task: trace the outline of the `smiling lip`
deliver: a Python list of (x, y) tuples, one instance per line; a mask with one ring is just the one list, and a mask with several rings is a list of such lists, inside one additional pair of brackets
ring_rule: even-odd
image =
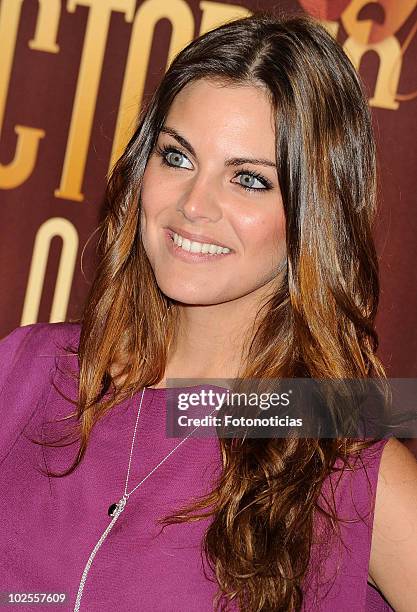
[(176, 233), (190, 240), (193, 240), (201, 243), (212, 244), (222, 247), (229, 248), (231, 253), (234, 250), (226, 245), (221, 243), (210, 237), (204, 235), (200, 235), (194, 234), (173, 227), (169, 227), (165, 229), (167, 229), (171, 236)]
[(168, 250), (175, 258), (192, 264), (197, 263), (208, 263), (213, 266), (215, 261), (217, 262), (232, 255), (232, 251), (225, 253), (216, 254), (194, 253), (187, 251), (176, 245), (173, 240), (173, 232), (167, 228), (164, 231), (166, 243)]

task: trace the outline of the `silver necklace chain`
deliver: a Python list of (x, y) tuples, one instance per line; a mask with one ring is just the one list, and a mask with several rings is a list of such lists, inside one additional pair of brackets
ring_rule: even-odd
[[(127, 489), (133, 452), (134, 443), (145, 390), (144, 387), (142, 393), (134, 430), (131, 447), (128, 467), (125, 485), (124, 494), (117, 504), (112, 504), (109, 509), (108, 514), (113, 517), (111, 521), (95, 545), (85, 566), (80, 582), (76, 600), (73, 612), (78, 612), (80, 608), (81, 598), (88, 573), (95, 557), (99, 549), (115, 524), (118, 518), (124, 509), (131, 494), (139, 487), (167, 460), (200, 426), (199, 424), (159, 462), (128, 494)], [(214, 410), (210, 414), (216, 411)]]

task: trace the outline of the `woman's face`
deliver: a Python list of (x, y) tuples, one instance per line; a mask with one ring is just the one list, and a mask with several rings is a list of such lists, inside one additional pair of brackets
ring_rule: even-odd
[[(264, 91), (252, 86), (221, 86), (201, 79), (184, 87), (174, 99), (156, 145), (145, 170), (141, 195), (142, 206), (141, 219), (143, 244), (161, 290), (170, 298), (185, 304), (217, 304), (245, 298), (260, 298), (277, 277), (277, 271), (285, 255), (285, 219), (275, 164), (275, 132), (273, 111)], [(182, 237), (182, 246), (176, 245), (173, 240), (174, 232)], [(230, 252), (218, 254), (215, 245), (228, 248)]]

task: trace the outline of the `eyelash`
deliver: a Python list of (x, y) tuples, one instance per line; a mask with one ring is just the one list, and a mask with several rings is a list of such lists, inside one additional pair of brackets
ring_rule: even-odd
[[(247, 191), (252, 192), (268, 191), (273, 187), (269, 180), (262, 175), (256, 172), (249, 170), (242, 169), (234, 174), (233, 178), (236, 178), (241, 175), (248, 175), (260, 181), (264, 185), (264, 189), (248, 187), (241, 184), (238, 184)], [(165, 165), (170, 168), (174, 168), (182, 169), (168, 163), (166, 157), (167, 154), (171, 152), (180, 154), (186, 157), (186, 155), (176, 148), (168, 145), (164, 145), (161, 147), (157, 146), (156, 149), (157, 154), (161, 157), (161, 162)]]

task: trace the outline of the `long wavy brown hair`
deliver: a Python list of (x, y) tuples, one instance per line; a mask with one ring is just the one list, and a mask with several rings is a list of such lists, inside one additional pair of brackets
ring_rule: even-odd
[[(168, 351), (178, 332), (178, 306), (160, 291), (140, 238), (141, 183), (145, 168), (173, 99), (187, 83), (201, 79), (211, 79), (229, 84), (247, 84), (266, 88), (276, 115), (276, 161), (286, 220), (287, 259), (282, 284), (258, 312), (251, 337), (247, 341), (238, 378), (291, 378), (344, 379), (387, 378), (377, 355), (378, 337), (374, 327), (379, 295), (378, 266), (371, 228), (376, 209), (376, 171), (375, 146), (369, 108), (358, 75), (340, 46), (318, 22), (306, 16), (276, 16), (263, 11), (243, 19), (232, 21), (197, 38), (176, 56), (147, 106), (141, 111), (137, 129), (109, 177), (106, 214), (101, 229), (99, 266), (82, 315), (79, 349), (79, 391), (76, 414), (80, 447), (71, 467), (55, 476), (69, 475), (83, 459), (93, 426), (108, 410), (142, 388), (159, 383), (165, 374)], [(339, 438), (219, 439), (223, 464), (220, 478), (209, 495), (161, 521), (165, 525), (212, 516), (202, 546), (220, 585), (216, 605), (224, 611), (233, 599), (244, 611), (300, 610), (303, 599), (302, 582), (309, 564), (315, 512), (324, 512), (317, 502), (323, 483), (339, 457), (347, 470), (350, 459), (377, 439)], [(327, 513), (333, 523), (338, 523), (336, 508)]]

